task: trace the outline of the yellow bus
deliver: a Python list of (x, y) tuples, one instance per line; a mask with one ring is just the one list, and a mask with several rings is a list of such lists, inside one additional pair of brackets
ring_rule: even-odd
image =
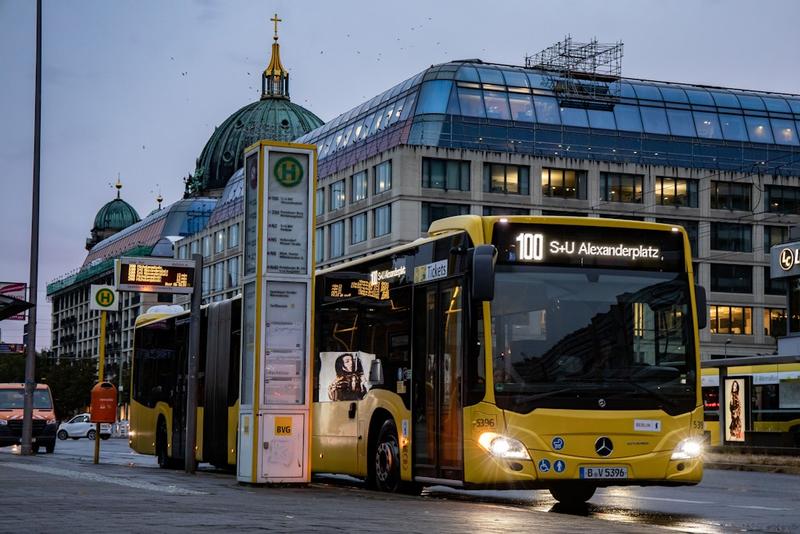
[[(172, 306), (160, 307), (140, 316), (136, 319), (131, 374), (131, 393), (129, 446), (139, 453), (156, 455), (160, 466), (164, 468), (182, 468), (185, 463), (187, 380), (190, 312)], [(210, 463), (220, 468), (228, 468), (236, 465), (236, 428), (238, 423), (240, 350), (241, 297), (203, 306), (201, 313), (201, 339), (198, 367), (198, 405), (197, 414), (196, 461)], [(168, 308), (177, 308), (178, 313)]]
[(428, 238), (317, 272), (316, 283), (312, 468), (317, 473), (342, 473), (365, 478), (372, 486), (385, 491), (415, 490), (425, 483), (467, 488), (547, 488), (559, 502), (574, 503), (587, 501), (598, 487), (616, 485), (696, 485), (702, 478), (703, 409), (700, 388), (698, 328), (705, 324), (705, 292), (694, 285), (689, 244), (683, 228), (651, 223), (586, 218), (465, 215), (436, 221), (431, 225)]
[[(725, 368), (728, 378), (746, 378), (750, 389), (750, 404), (747, 410), (748, 420), (745, 432), (745, 444), (756, 446), (800, 446), (800, 356), (756, 356), (758, 357), (730, 358), (706, 361), (702, 362), (702, 390), (705, 413), (705, 428), (707, 441), (713, 446), (721, 445), (720, 414), (720, 368)], [(752, 433), (762, 433), (761, 437)]]
[[(698, 326), (704, 326), (705, 292), (694, 284), (689, 243), (683, 228), (643, 222), (561, 217), (483, 217), (468, 215), (434, 221), (427, 238), (316, 272), (313, 361), (312, 472), (350, 474), (383, 491), (417, 491), (422, 485), (439, 484), (467, 488), (545, 488), (564, 503), (586, 502), (598, 487), (617, 485), (692, 485), (701, 481), (703, 422), (699, 367)], [(172, 316), (146, 315), (137, 319), (132, 380), (131, 446), (139, 452), (158, 455), (162, 466), (181, 458), (188, 314)], [(231, 311), (229, 325), (220, 329), (210, 312), (218, 306), (235, 306), (227, 301), (204, 308), (201, 388), (197, 460), (208, 461), (209, 442), (227, 443), (229, 455), (211, 461), (235, 464), (237, 392), (234, 383), (233, 355), (240, 342), (240, 310)], [(227, 402), (210, 415), (209, 390), (226, 381)], [(230, 364), (228, 376), (208, 371), (212, 361)]]

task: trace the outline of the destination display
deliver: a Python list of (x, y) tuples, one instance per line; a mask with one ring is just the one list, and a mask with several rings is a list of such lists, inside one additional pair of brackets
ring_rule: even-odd
[(117, 289), (124, 291), (189, 294), (193, 293), (194, 262), (189, 260), (178, 260), (154, 258), (123, 258), (118, 259), (118, 268)]
[(268, 196), (266, 205), (267, 213), (267, 229), (266, 266), (267, 272), (286, 274), (308, 274), (308, 217), (309, 213), (308, 204), (308, 155), (294, 152), (273, 151), (269, 152), (267, 166), (269, 172)]
[(685, 269), (683, 254), (683, 238), (680, 232), (563, 225), (496, 223), (494, 229), (494, 243), (498, 250), (498, 262), (506, 264), (521, 264), (592, 267), (623, 267), (648, 270), (681, 271)]

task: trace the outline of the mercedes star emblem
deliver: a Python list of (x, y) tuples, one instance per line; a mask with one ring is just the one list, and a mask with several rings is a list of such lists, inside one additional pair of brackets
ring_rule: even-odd
[(599, 437), (595, 443), (595, 449), (598, 455), (604, 457), (608, 456), (612, 453), (613, 449), (613, 444), (611, 440), (607, 437)]
[(606, 407), (606, 403), (605, 399), (602, 398), (598, 400), (598, 404), (600, 408), (604, 408)]

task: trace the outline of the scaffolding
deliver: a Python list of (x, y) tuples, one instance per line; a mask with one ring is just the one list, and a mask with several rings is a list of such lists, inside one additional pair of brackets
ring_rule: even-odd
[(621, 41), (612, 44), (600, 43), (595, 38), (587, 43), (573, 42), (571, 35), (536, 54), (525, 57), (525, 67), (531, 69), (537, 69), (543, 71), (552, 89), (557, 95), (560, 101), (572, 101), (584, 103), (610, 101), (619, 97), (623, 46)]

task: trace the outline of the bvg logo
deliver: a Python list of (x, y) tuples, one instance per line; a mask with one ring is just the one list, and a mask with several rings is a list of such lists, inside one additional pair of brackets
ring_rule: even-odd
[(297, 185), (302, 181), (304, 173), (303, 169), (299, 161), (293, 157), (283, 157), (277, 161), (274, 167), (274, 175), (277, 181), (282, 185), (286, 187), (293, 187)]
[(292, 417), (275, 417), (275, 436), (292, 436)]
[(781, 268), (785, 271), (791, 270), (793, 266), (797, 263), (796, 252), (789, 248), (785, 248), (781, 250), (779, 257), (779, 263)]

